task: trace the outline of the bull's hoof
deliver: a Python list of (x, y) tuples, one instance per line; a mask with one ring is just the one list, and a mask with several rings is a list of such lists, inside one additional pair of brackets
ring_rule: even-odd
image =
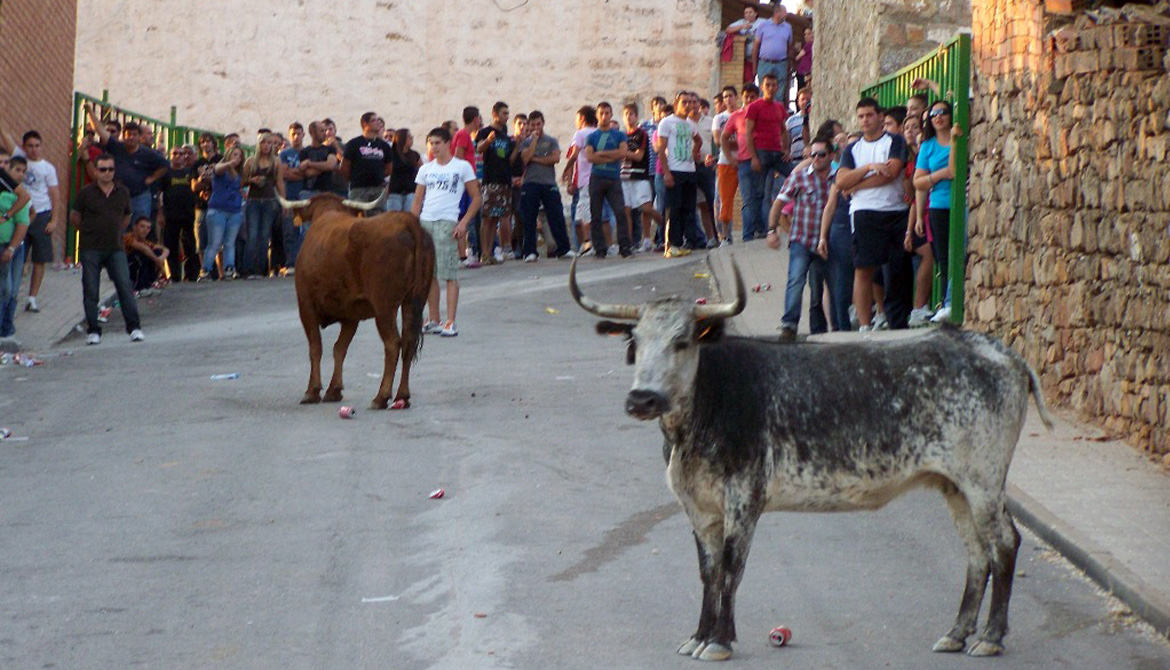
[(974, 657), (983, 657), (998, 656), (1002, 655), (1004, 651), (1004, 647), (1000, 644), (988, 641), (980, 640), (968, 651), (968, 655)]
[(330, 387), (326, 391), (323, 398), (325, 402), (340, 402), (343, 398), (342, 389)]
[(313, 392), (306, 392), (300, 401), (300, 404), (317, 404), (321, 402), (321, 399), (319, 393)]
[(965, 646), (965, 642), (961, 640), (956, 640), (948, 636), (943, 636), (932, 648), (932, 652), (952, 653), (962, 651)]
[(394, 401), (389, 407), (389, 409), (394, 410), (402, 410), (410, 408), (410, 403), (408, 399), (399, 398)]
[(678, 648), (677, 653), (681, 655), (690, 656), (701, 646), (702, 642), (693, 637), (686, 641)]
[(374, 410), (383, 410), (387, 409), (389, 404), (388, 399), (375, 397), (377, 398), (372, 400), (369, 406), (369, 409)]
[(704, 661), (724, 661), (730, 659), (732, 655), (732, 649), (719, 643), (713, 643), (708, 644), (695, 654), (692, 657)]

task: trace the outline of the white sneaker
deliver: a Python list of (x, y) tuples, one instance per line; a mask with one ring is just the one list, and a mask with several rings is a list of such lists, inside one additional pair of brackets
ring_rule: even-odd
[(442, 329), (441, 323), (434, 321), (427, 321), (422, 327), (422, 334), (435, 334), (439, 333)]
[(537, 262), (538, 258), (537, 254), (531, 253), (524, 257), (524, 261), (528, 263)]
[(101, 340), (101, 334), (94, 332), (88, 334), (86, 338), (86, 345), (95, 345), (100, 344)]
[(908, 321), (908, 327), (913, 328), (923, 327), (927, 325), (932, 314), (929, 308), (924, 306), (924, 307), (913, 309)]
[(719, 244), (720, 248), (724, 248), (732, 246), (732, 241), (728, 238), (724, 238)]
[(856, 331), (859, 327), (860, 323), (857, 314), (855, 306), (851, 304), (848, 309), (849, 318), (851, 327)]
[(438, 333), (441, 337), (454, 337), (458, 335), (458, 332), (454, 323), (452, 323), (450, 327), (444, 327), (439, 330)]
[(129, 334), (130, 342), (140, 342), (144, 341), (145, 337), (143, 331), (140, 329), (135, 329)]
[(874, 326), (870, 325), (862, 325), (858, 327), (858, 332), (865, 333), (875, 331)]
[(619, 246), (616, 244), (609, 246), (607, 250), (607, 255), (617, 255), (619, 252)]
[(558, 257), (558, 258), (571, 260), (575, 258), (580, 254), (573, 250), (569, 250), (564, 254)]
[(885, 313), (879, 312), (874, 317), (872, 324), (872, 330), (889, 330), (889, 323)]
[(644, 253), (652, 251), (653, 247), (653, 240), (644, 237), (639, 247), (639, 251)]
[(35, 296), (29, 296), (27, 302), (25, 309), (26, 311), (36, 313), (40, 312), (40, 309), (38, 305), (37, 300)]
[(505, 256), (501, 247), (498, 246), (494, 248), (493, 255), (497, 263), (501, 263), (505, 262)]
[(947, 306), (942, 308), (930, 319), (931, 323), (940, 324), (950, 320), (951, 312), (951, 308)]

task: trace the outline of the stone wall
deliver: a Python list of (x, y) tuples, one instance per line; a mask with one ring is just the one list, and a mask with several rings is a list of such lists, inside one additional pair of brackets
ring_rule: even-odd
[(545, 112), (550, 133), (568, 140), (577, 106), (606, 99), (616, 104), (635, 99), (644, 105), (653, 94), (672, 95), (679, 87), (707, 91), (714, 85), (716, 54), (714, 42), (722, 5), (716, 0), (503, 0), (470, 4), (455, 0), (211, 0), (170, 5), (161, 12), (156, 0), (81, 0), (76, 87), (96, 95), (109, 88), (111, 100), (127, 108), (164, 118), (176, 104), (180, 122), (202, 127), (253, 133), (261, 125), (279, 126), (332, 116), (344, 138), (358, 133), (358, 116), (374, 109), (393, 127), (408, 126), (418, 135), (448, 119), (457, 119), (465, 105), (478, 105), (487, 117), (495, 100), (508, 101), (514, 113), (538, 108)]
[(968, 279), (965, 297), (968, 326), (1000, 335), (1039, 371), (1049, 402), (1067, 407), (1153, 455), (1170, 452), (1167, 416), (1170, 384), (1170, 167), (1166, 160), (1170, 148), (1170, 81), (1165, 72), (1170, 11), (1162, 4), (1163, 27), (1145, 20), (1098, 25), (1083, 15), (1076, 21), (1047, 13), (1039, 0), (981, 0), (975, 5)]
[(0, 108), (0, 119), (6, 131), (16, 135), (18, 141), (25, 131), (36, 128), (42, 135), (44, 157), (57, 167), (62, 184), (67, 180), (70, 151), (69, 132), (71, 117), (74, 68), (74, 43), (78, 0), (38, 0), (0, 3), (0, 35), (4, 35), (4, 44), (0, 52), (0, 81), (4, 82), (3, 104)]
[(971, 0), (870, 0), (862, 2), (855, 0), (819, 0), (816, 4), (815, 27), (816, 48), (814, 54), (815, 123), (819, 123), (833, 117), (852, 128), (859, 91), (879, 78), (909, 65), (971, 25)]

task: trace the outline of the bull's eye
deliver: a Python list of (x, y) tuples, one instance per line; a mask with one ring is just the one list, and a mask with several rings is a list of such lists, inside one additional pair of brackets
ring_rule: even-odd
[(686, 340), (679, 340), (674, 343), (674, 347), (675, 351), (684, 351), (690, 346), (690, 342)]
[(628, 365), (633, 365), (635, 362), (636, 350), (636, 346), (633, 340), (630, 340), (628, 344), (626, 357), (626, 361)]

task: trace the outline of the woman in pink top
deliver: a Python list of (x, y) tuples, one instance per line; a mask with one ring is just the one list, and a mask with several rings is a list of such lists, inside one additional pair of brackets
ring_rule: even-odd
[(813, 30), (811, 27), (804, 30), (804, 40), (796, 56), (795, 73), (799, 90), (806, 88), (811, 79), (811, 75), (813, 62)]

